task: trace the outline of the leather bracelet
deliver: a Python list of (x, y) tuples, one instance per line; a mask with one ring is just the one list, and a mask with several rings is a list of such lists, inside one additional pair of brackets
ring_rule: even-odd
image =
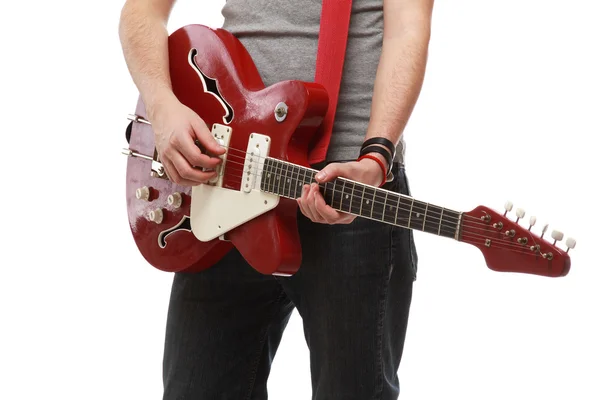
[(385, 167), (382, 162), (381, 160), (374, 156), (369, 154), (367, 154), (360, 156), (357, 161), (361, 162), (360, 161), (363, 159), (367, 158), (376, 161), (379, 165), (381, 169), (383, 175), (383, 179), (379, 187), (382, 187), (387, 181), (387, 176)]
[(396, 153), (396, 148), (392, 141), (386, 138), (382, 137), (373, 137), (364, 141), (362, 145), (361, 150), (371, 145), (382, 145), (386, 147), (391, 155), (393, 159), (394, 158)]
[(388, 169), (386, 171), (386, 175), (390, 173), (392, 166), (393, 161), (392, 156), (389, 152), (379, 146), (375, 145), (371, 145), (366, 147), (362, 149), (359, 155), (360, 156), (362, 156), (366, 154), (374, 152), (382, 155), (385, 159), (388, 165)]

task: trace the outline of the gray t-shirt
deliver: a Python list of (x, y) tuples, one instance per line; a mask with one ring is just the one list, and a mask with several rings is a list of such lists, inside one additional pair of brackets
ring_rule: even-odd
[[(264, 82), (268, 86), (283, 80), (293, 79), (314, 82), (315, 66), (320, 25), (320, 19), (322, 0), (227, 0), (222, 12), (224, 19), (223, 28), (234, 34), (244, 45), (253, 59)], [(330, 144), (327, 156), (327, 161), (353, 160), (357, 158), (368, 127), (375, 77), (382, 49), (383, 31), (383, 0), (355, 0), (353, 3), (346, 54), (337, 110)], [(405, 142), (401, 140), (397, 149), (397, 160), (403, 161)]]

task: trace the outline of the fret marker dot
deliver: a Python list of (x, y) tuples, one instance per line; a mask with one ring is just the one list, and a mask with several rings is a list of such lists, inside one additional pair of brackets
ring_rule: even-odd
[(419, 218), (420, 218), (421, 213), (420, 215), (420, 213), (416, 213), (416, 217)]
[(269, 173), (268, 172), (267, 177), (269, 177), (270, 179), (271, 174)]
[(369, 204), (370, 201), (368, 200), (366, 200), (366, 204)]
[(288, 177), (287, 182), (290, 183), (290, 179)]
[(349, 197), (349, 195), (347, 193), (346, 196), (345, 196), (347, 200)]

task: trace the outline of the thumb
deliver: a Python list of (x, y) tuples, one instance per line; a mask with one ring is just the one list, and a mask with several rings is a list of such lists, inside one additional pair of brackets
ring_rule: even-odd
[(215, 139), (202, 119), (199, 117), (191, 121), (192, 127), (194, 131), (194, 134), (201, 144), (209, 154), (217, 155), (221, 155), (225, 153), (225, 148), (220, 145)]
[(326, 166), (320, 171), (319, 171), (315, 177), (316, 181), (320, 183), (331, 181), (335, 179), (340, 176), (345, 176), (344, 171), (345, 173), (346, 167), (341, 163), (331, 163)]

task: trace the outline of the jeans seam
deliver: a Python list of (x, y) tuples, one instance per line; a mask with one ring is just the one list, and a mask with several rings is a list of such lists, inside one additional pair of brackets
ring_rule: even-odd
[[(261, 355), (270, 329), (273, 323), (273, 316), (277, 311), (277, 307), (271, 315), (270, 321), (266, 327), (261, 333), (262, 335), (251, 371), (249, 384), (249, 388), (244, 398), (245, 400), (249, 400), (251, 397), (256, 379), (256, 375), (260, 361)], [(281, 292), (276, 301), (275, 302), (275, 306), (281, 303), (286, 294), (282, 287), (280, 288)]]
[(382, 293), (379, 306), (377, 330), (377, 380), (378, 378), (377, 385), (378, 389), (375, 396), (374, 400), (381, 400), (383, 395), (383, 387), (384, 383), (383, 374), (383, 338), (384, 322), (387, 308), (386, 305), (390, 278), (393, 268), (393, 228), (391, 226), (389, 236), (389, 245), (388, 268), (390, 269), (383, 274)]

